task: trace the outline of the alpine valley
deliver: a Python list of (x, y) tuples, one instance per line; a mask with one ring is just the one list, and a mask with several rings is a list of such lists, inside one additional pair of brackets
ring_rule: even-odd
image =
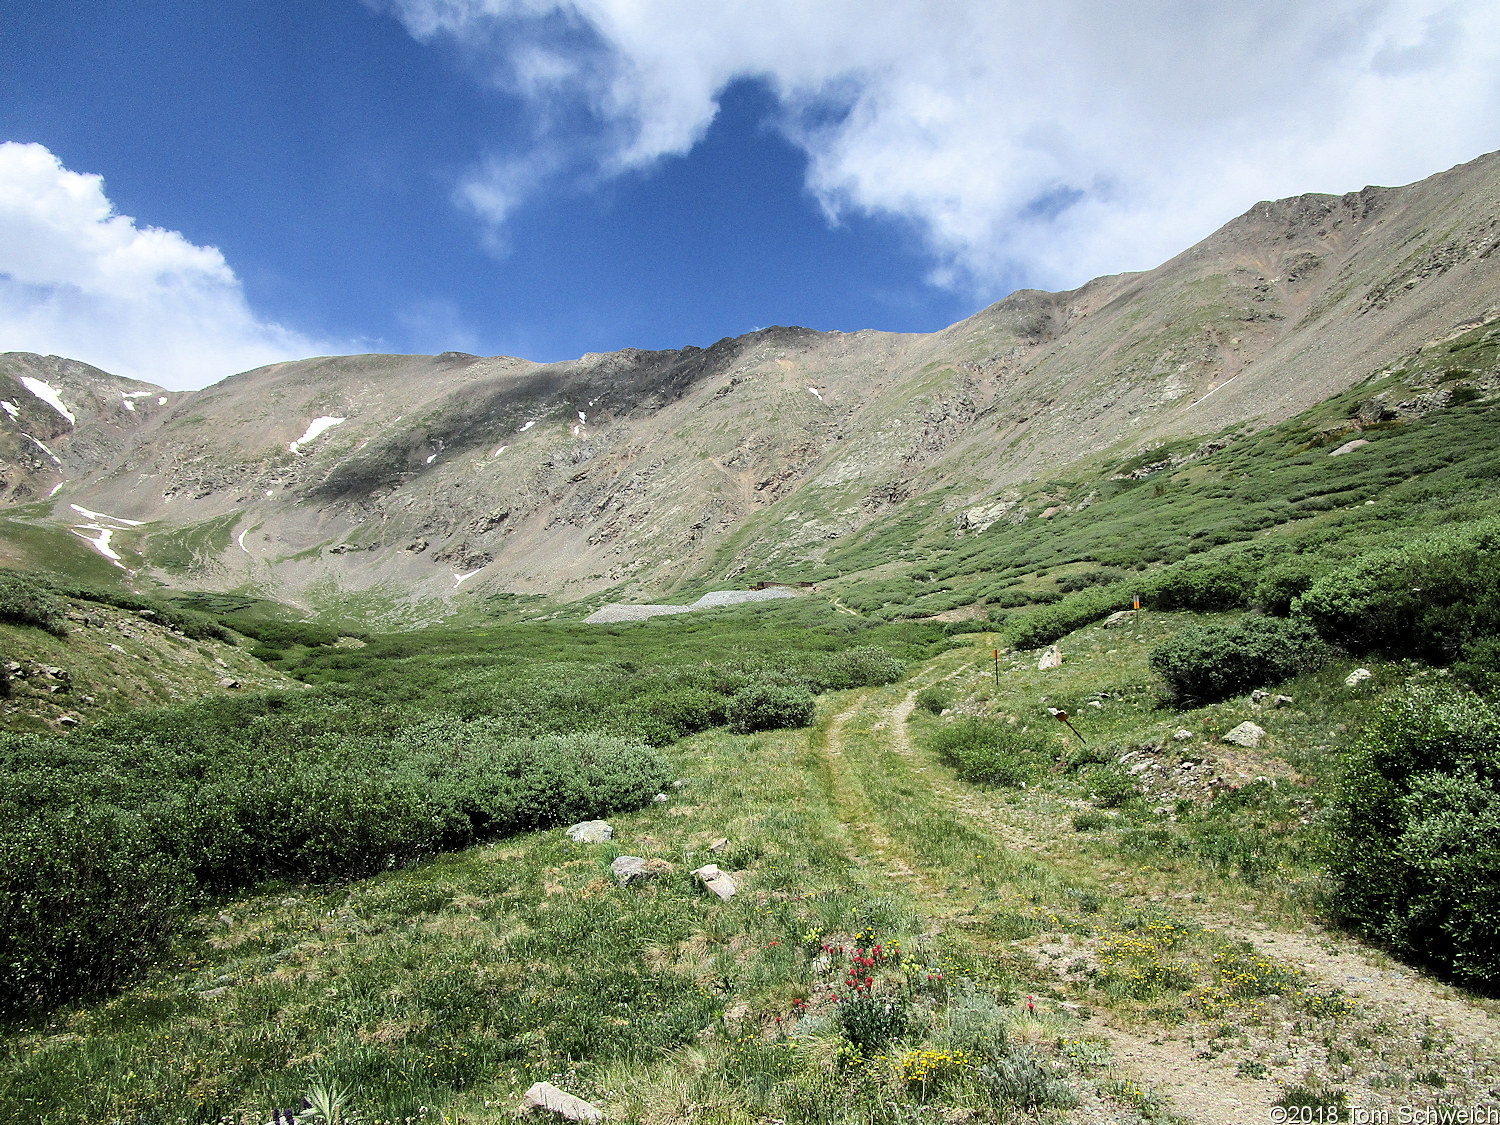
[(312, 609), (367, 599), (376, 616), (441, 617), (450, 599), (503, 592), (570, 602), (669, 596), (726, 583), (839, 580), (846, 587), (896, 556), (850, 550), (895, 523), (942, 544), (1090, 502), (1092, 491), (1039, 495), (1035, 483), (1195, 437), (1197, 455), (1299, 413), (1357, 384), (1389, 374), (1416, 352), (1488, 322), (1500, 308), (1500, 155), (1491, 154), (1409, 186), (1263, 202), (1154, 271), (1099, 278), (1069, 293), (1021, 291), (944, 330), (927, 335), (775, 328), (680, 351), (623, 351), (545, 365), (511, 357), (366, 355), (316, 358), (258, 368), (197, 392), (173, 393), (55, 356), (0, 354), (1, 558), (12, 565), (46, 567), (85, 551), (142, 581), (202, 589), (249, 590)]

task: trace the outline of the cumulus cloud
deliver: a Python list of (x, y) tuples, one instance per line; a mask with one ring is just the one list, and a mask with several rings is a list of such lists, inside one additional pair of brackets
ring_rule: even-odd
[(83, 360), (112, 373), (143, 379), (175, 389), (193, 388), (256, 365), (328, 351), (324, 345), (254, 315), (237, 278), (217, 248), (194, 245), (178, 232), (138, 225), (135, 219), (115, 213), (100, 176), (69, 171), (44, 145), (0, 143), (0, 351), (29, 351)]
[[(598, 172), (606, 175), (690, 150), (712, 122), (722, 90), (737, 79), (761, 79), (779, 98), (782, 130), (809, 156), (808, 185), (832, 220), (849, 211), (897, 217), (917, 224), (933, 254), (937, 281), (982, 292), (1021, 278), (1048, 286), (1074, 285), (1098, 273), (1151, 267), (1262, 198), (1411, 181), (1500, 146), (1500, 7), (1425, 0), (1271, 0), (1223, 5), (1174, 0), (740, 0), (385, 0), (417, 39), (455, 44), (487, 63), (489, 76), (531, 102), (548, 145), (571, 145)], [(530, 180), (514, 174), (528, 154), (497, 156), (471, 182), (495, 184), (490, 218), (500, 222), (551, 177), (576, 171), (576, 164), (555, 160)], [(486, 214), (479, 187), (468, 187), (471, 206)]]

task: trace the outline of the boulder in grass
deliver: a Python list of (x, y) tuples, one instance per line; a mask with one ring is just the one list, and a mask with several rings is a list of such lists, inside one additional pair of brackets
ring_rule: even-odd
[(709, 864), (696, 870), (692, 873), (701, 880), (707, 890), (711, 891), (723, 901), (727, 901), (736, 893), (737, 889), (730, 876), (715, 865)]
[(611, 872), (621, 887), (626, 886), (632, 883), (668, 874), (672, 869), (671, 863), (655, 858), (648, 859), (632, 856), (619, 856), (611, 864)]
[(1223, 736), (1223, 741), (1244, 747), (1251, 748), (1258, 747), (1265, 734), (1264, 729), (1252, 722), (1247, 721), (1241, 723)]
[(1038, 670), (1047, 670), (1060, 667), (1063, 662), (1063, 658), (1058, 646), (1054, 644), (1045, 650), (1038, 662)]
[(622, 855), (612, 861), (610, 868), (612, 874), (620, 886), (626, 886), (633, 882), (643, 880), (648, 877), (645, 859), (641, 857)]
[(604, 1119), (604, 1113), (593, 1105), (546, 1082), (538, 1082), (529, 1087), (523, 1096), (520, 1109), (523, 1114), (538, 1110), (546, 1111), (566, 1120), (577, 1122), (598, 1123)]
[(613, 835), (613, 828), (605, 821), (588, 821), (576, 824), (566, 829), (567, 836), (575, 842), (584, 843), (601, 843), (609, 841)]
[(1373, 673), (1369, 670), (1365, 668), (1357, 668), (1347, 676), (1344, 681), (1347, 687), (1356, 687), (1373, 677)]

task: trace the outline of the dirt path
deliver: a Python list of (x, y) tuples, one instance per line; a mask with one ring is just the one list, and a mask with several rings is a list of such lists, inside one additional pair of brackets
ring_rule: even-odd
[[(1347, 937), (1310, 927), (1300, 932), (1277, 931), (1250, 917), (1224, 916), (1202, 906), (1194, 920), (1304, 973), (1309, 988), (1346, 993), (1361, 1003), (1348, 1020), (1355, 1040), (1369, 1045), (1371, 1059), (1389, 1067), (1388, 1082), (1404, 1079), (1405, 1091), (1370, 1096), (1350, 1088), (1350, 1105), (1489, 1104), (1485, 1059), (1500, 1059), (1500, 1018), (1484, 1005), (1404, 967), (1393, 966)], [(1019, 826), (994, 815), (984, 794), (957, 781), (914, 749), (907, 728), (920, 689), (964, 671), (940, 657), (899, 698), (878, 705), (875, 693), (856, 695), (827, 725), (819, 750), (829, 790), (852, 842), (868, 853), (860, 859), (875, 873), (901, 881), (929, 916), (944, 918), (971, 911), (975, 902), (952, 894), (952, 882), (868, 793), (881, 752), (894, 752), (905, 776), (887, 781), (910, 785), (913, 800), (953, 813), (997, 846), (1045, 863), (1045, 850)], [(1146, 1026), (1101, 1004), (1099, 993), (1084, 990), (1072, 998), (1094, 1007), (1082, 1033), (1109, 1043), (1115, 1077), (1129, 1078), (1167, 1097), (1172, 1111), (1193, 1121), (1229, 1125), (1263, 1120), (1285, 1084), (1319, 1072), (1330, 1084), (1347, 1083), (1351, 1067), (1336, 1062), (1332, 1048), (1298, 1036), (1302, 1025), (1257, 1017), (1246, 1024), (1232, 1049), (1208, 1049), (1203, 1025)], [(1424, 1062), (1445, 1074), (1451, 1064), (1457, 1081), (1446, 1098), (1435, 1088), (1422, 1092), (1411, 1085)], [(1031, 942), (1011, 942), (1010, 951), (1024, 949), (1037, 958), (1038, 981), (1052, 978), (1062, 990), (1072, 985)], [(1194, 908), (1185, 898), (1173, 902), (1174, 912), (1193, 918)], [(1273, 1082), (1262, 1057), (1279, 1067)]]

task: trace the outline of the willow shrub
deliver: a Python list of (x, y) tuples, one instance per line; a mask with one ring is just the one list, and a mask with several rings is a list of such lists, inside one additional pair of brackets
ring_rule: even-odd
[(64, 739), (11, 738), (0, 742), (0, 1009), (27, 1009), (109, 987), (159, 953), (187, 912), (207, 894), (236, 891), (273, 878), (320, 881), (354, 876), (481, 839), (646, 805), (670, 778), (666, 760), (649, 747), (618, 736), (588, 731), (517, 738), (504, 722), (439, 716), (414, 723), (346, 707), (303, 707), (288, 715), (244, 715), (241, 729), (213, 729), (212, 718), (233, 719), (233, 712), (194, 707), (160, 713), (156, 725), (139, 719)]
[(1428, 964), (1473, 987), (1493, 993), (1500, 989), (1500, 878), (1500, 712), (1477, 696), (1418, 688), (1382, 706), (1350, 758), (1336, 798), (1332, 823), (1330, 868), (1336, 880), (1335, 906), (1345, 921), (1403, 955)]
[(1276, 683), (1322, 664), (1327, 648), (1307, 621), (1247, 615), (1230, 622), (1217, 622), (1184, 628), (1152, 649), (1148, 658), (1153, 669), (1162, 677), (1173, 700), (1185, 703), (1215, 702), (1255, 687)]
[(1447, 664), (1484, 638), (1500, 634), (1500, 519), (1490, 519), (1461, 525), (1425, 536), (1399, 547), (1369, 552), (1319, 578), (1292, 606), (1293, 613), (1310, 621), (1326, 639), (1355, 651), (1370, 651), (1393, 657), (1416, 657)]

